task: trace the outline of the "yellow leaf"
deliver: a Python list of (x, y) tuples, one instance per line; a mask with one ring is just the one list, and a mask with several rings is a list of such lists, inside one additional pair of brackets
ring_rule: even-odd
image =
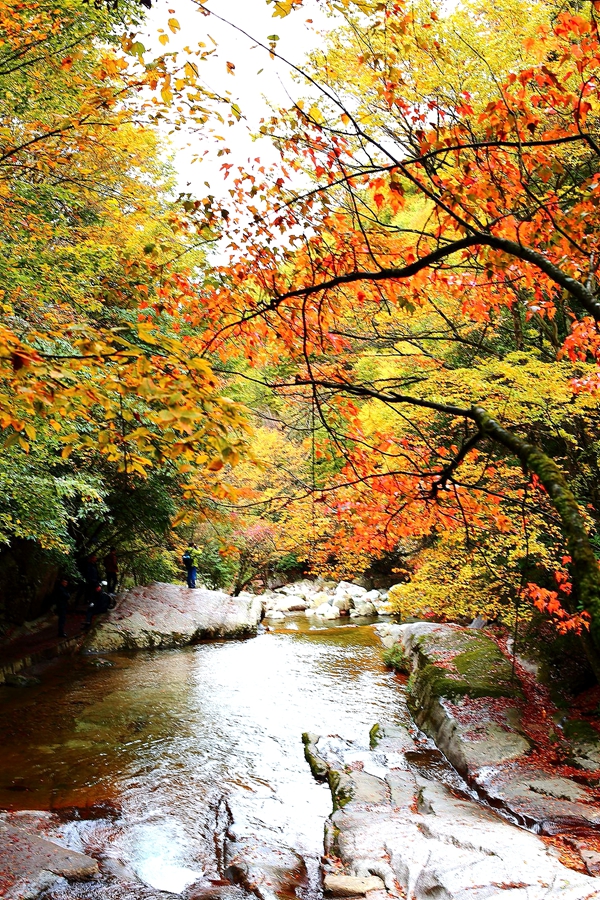
[(309, 116), (312, 120), (318, 124), (322, 124), (325, 120), (325, 119), (321, 111), (318, 107), (313, 105), (309, 111)]
[(161, 34), (159, 37), (159, 41), (162, 45), (166, 45), (169, 41), (169, 38), (167, 34)]
[(180, 30), (180, 25), (177, 19), (171, 17), (168, 21), (168, 25), (170, 29), (173, 33), (175, 33)]

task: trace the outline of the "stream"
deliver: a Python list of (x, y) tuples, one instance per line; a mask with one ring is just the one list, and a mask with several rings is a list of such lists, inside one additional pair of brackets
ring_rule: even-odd
[[(43, 675), (41, 685), (24, 690), (0, 688), (0, 713), (3, 723), (0, 771), (0, 808), (20, 810), (52, 810), (45, 832), (69, 846), (97, 857), (101, 874), (91, 882), (53, 887), (44, 896), (51, 900), (111, 900), (124, 897), (145, 900), (179, 894), (184, 898), (217, 896), (242, 889), (224, 886), (225, 848), (267, 873), (259, 895), (269, 896), (269, 875), (278, 865), (294, 874), (285, 884), (275, 879), (274, 894), (309, 899), (321, 896), (319, 864), (323, 849), (323, 825), (332, 808), (328, 786), (314, 782), (303, 754), (302, 731), (335, 734), (368, 747), (368, 731), (374, 723), (407, 723), (408, 717), (401, 681), (382, 666), (380, 644), (371, 625), (333, 624), (318, 628), (304, 616), (290, 617), (276, 629), (249, 640), (202, 644), (180, 650), (57, 660)], [(27, 828), (27, 813), (20, 814)]]

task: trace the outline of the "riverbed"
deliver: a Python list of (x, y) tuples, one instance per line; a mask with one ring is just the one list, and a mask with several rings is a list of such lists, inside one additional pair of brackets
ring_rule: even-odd
[(313, 780), (303, 754), (301, 732), (331, 733), (368, 747), (368, 731), (375, 722), (396, 724), (409, 722), (402, 682), (381, 664), (381, 646), (370, 624), (331, 623), (325, 628), (300, 615), (253, 639), (204, 644), (177, 650), (63, 660), (44, 673), (41, 685), (20, 691), (0, 687), (0, 714), (4, 723), (0, 764), (0, 807), (18, 810), (52, 810), (45, 833), (98, 858), (101, 871), (95, 882), (54, 887), (45, 896), (49, 899), (165, 898), (165, 892), (190, 897), (222, 878), (224, 840), (243, 854), (250, 848), (285, 859), (287, 849), (299, 855), (306, 867), (295, 892), (306, 898), (320, 895), (319, 861), (323, 851), (323, 825), (332, 808), (329, 788)]

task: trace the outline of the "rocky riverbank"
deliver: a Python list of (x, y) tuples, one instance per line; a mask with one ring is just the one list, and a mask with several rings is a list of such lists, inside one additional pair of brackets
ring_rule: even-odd
[(369, 590), (361, 585), (345, 581), (337, 582), (320, 579), (311, 580), (305, 579), (271, 591), (266, 591), (262, 596), (265, 617), (271, 619), (284, 619), (286, 615), (295, 612), (304, 612), (306, 616), (324, 620), (334, 620), (346, 616), (352, 619), (376, 617), (382, 615), (389, 615), (392, 611), (387, 599), (387, 591)]
[(518, 823), (547, 836), (557, 849), (590, 875), (600, 875), (600, 736), (588, 724), (586, 729), (563, 727), (569, 722), (560, 723), (542, 687), (515, 662), (515, 667), (493, 639), (478, 631), (451, 625), (417, 623), (408, 625), (385, 625), (378, 628), (387, 647), (395, 649), (396, 664), (411, 673), (409, 684), (410, 705), (416, 724), (429, 735), (455, 768), (487, 803), (506, 812)]
[(435, 766), (432, 752), (407, 726), (374, 727), (370, 749), (332, 738), (304, 735), (306, 754), (314, 773), (328, 779), (335, 807), (326, 827), (324, 870), (324, 891), (332, 897), (367, 895), (372, 900), (391, 895), (416, 900), (485, 900), (499, 896), (523, 900), (591, 900), (600, 896), (600, 879), (574, 871), (562, 864), (554, 847), (546, 845), (539, 836), (519, 828), (474, 801), (452, 773), (440, 756)]
[(44, 813), (34, 813), (14, 814), (0, 813), (0, 858), (1, 862), (0, 879), (0, 896), (17, 900), (27, 900), (38, 897), (44, 890), (57, 884), (88, 879), (98, 872), (98, 864), (96, 860), (80, 852), (63, 847), (38, 832), (43, 829)]

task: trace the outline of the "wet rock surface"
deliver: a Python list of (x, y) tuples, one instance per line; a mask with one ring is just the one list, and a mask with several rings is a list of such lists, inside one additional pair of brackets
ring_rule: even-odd
[[(444, 755), (490, 805), (508, 813), (520, 824), (549, 835), (560, 836), (581, 862), (581, 868), (594, 875), (599, 871), (597, 855), (600, 839), (600, 801), (593, 779), (575, 781), (573, 769), (560, 764), (556, 756), (536, 743), (537, 734), (528, 720), (531, 709), (531, 698), (525, 698), (522, 683), (512, 677), (511, 665), (493, 640), (480, 632), (449, 625), (416, 623), (380, 629), (387, 648), (399, 645), (412, 670), (410, 705), (416, 722), (435, 742)], [(587, 754), (581, 770), (600, 773), (594, 766), (595, 746), (588, 737)]]
[(94, 859), (82, 853), (61, 846), (37, 834), (31, 833), (18, 826), (5, 821), (0, 821), (0, 895), (8, 900), (25, 900), (30, 897), (36, 897), (44, 889), (54, 884), (62, 878), (69, 880), (79, 880), (91, 877), (98, 871), (98, 864)]
[(499, 896), (531, 900), (558, 898), (586, 900), (600, 896), (600, 879), (567, 869), (537, 835), (519, 828), (478, 803), (453, 770), (446, 764), (446, 783), (422, 775), (429, 767), (416, 764), (420, 755), (433, 753), (413, 740), (408, 728), (374, 728), (371, 749), (337, 739), (308, 736), (304, 740), (310, 753), (327, 771), (335, 808), (326, 828), (325, 890), (333, 896), (346, 896), (344, 887), (358, 881), (353, 896), (385, 886), (386, 894), (415, 900), (480, 900)]
[(147, 587), (135, 588), (123, 595), (115, 609), (97, 619), (85, 641), (83, 649), (89, 652), (108, 652), (127, 649), (176, 648), (205, 639), (229, 638), (255, 634), (262, 615), (261, 597), (249, 594), (232, 597), (222, 592), (197, 589), (171, 584), (156, 583)]

